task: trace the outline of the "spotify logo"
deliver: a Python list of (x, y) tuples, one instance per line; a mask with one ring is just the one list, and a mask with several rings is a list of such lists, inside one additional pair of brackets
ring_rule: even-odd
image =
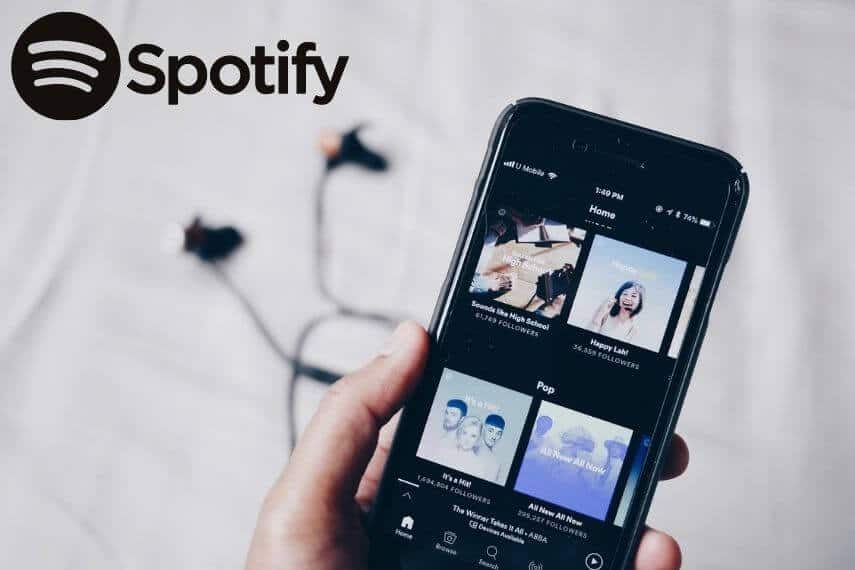
[(85, 15), (69, 12), (57, 12), (40, 18), (25, 29), (13, 49), (11, 66), (13, 82), (20, 96), (27, 105), (43, 116), (59, 120), (79, 119), (90, 115), (104, 106), (114, 93), (120, 77), (121, 59), (115, 42), (108, 31), (95, 20)]
[[(316, 52), (316, 42), (307, 41), (292, 44), (285, 39), (278, 39), (273, 50), (263, 45), (254, 45), (242, 55), (225, 54), (209, 62), (191, 54), (169, 55), (163, 47), (153, 43), (140, 43), (128, 52), (128, 66), (132, 77), (126, 86), (132, 92), (142, 95), (154, 95), (164, 92), (167, 105), (174, 108), (187, 97), (209, 89), (223, 95), (234, 95), (253, 89), (260, 95), (309, 95), (314, 105), (325, 105), (331, 102), (338, 91), (349, 57), (340, 55), (330, 62)], [(121, 73), (121, 58), (115, 41), (104, 27), (88, 16), (70, 12), (57, 12), (38, 19), (23, 31), (13, 50), (11, 67), (14, 84), (23, 101), (36, 112), (51, 119), (68, 120), (85, 118), (103, 107), (115, 92)]]

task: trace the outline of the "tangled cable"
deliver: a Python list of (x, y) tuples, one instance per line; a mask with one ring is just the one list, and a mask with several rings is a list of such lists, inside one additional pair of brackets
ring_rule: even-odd
[(205, 225), (198, 216), (183, 231), (183, 250), (202, 260), (205, 264), (237, 300), (252, 322), (265, 342), (282, 362), (290, 367), (291, 372), (285, 395), (285, 412), (287, 424), (289, 452), (293, 450), (297, 440), (296, 399), (296, 388), (301, 375), (326, 384), (332, 384), (344, 375), (340, 372), (306, 364), (303, 356), (307, 340), (313, 331), (328, 320), (339, 317), (365, 320), (391, 328), (401, 319), (395, 315), (358, 309), (335, 296), (327, 282), (327, 249), (325, 239), (326, 205), (326, 192), (331, 173), (341, 165), (350, 164), (375, 172), (382, 172), (388, 169), (388, 162), (382, 155), (366, 147), (359, 137), (360, 125), (342, 134), (325, 132), (320, 139), (320, 147), (325, 159), (324, 167), (313, 189), (314, 206), (313, 265), (315, 285), (322, 298), (333, 306), (330, 310), (311, 319), (301, 327), (292, 350), (288, 351), (272, 332), (256, 306), (232, 280), (222, 262), (230, 257), (244, 242), (243, 234), (233, 226), (214, 227)]

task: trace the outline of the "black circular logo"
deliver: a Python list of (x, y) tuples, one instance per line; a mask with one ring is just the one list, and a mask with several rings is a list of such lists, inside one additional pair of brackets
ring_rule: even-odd
[(105, 105), (115, 91), (120, 75), (121, 61), (117, 46), (109, 32), (95, 20), (82, 14), (70, 12), (56, 12), (38, 19), (23, 32), (13, 49), (11, 66), (13, 81), (19, 94), (26, 104), (39, 114), (56, 120), (74, 120), (90, 115)]

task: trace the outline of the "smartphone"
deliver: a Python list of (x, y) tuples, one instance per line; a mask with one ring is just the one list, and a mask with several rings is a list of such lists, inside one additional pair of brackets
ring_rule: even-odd
[(371, 567), (387, 569), (621, 569), (630, 567), (700, 347), (715, 294), (733, 245), (748, 196), (748, 178), (737, 160), (721, 151), (543, 99), (529, 98), (507, 106), (496, 123), (430, 329), (433, 344), (423, 378), (404, 409), (369, 523)]

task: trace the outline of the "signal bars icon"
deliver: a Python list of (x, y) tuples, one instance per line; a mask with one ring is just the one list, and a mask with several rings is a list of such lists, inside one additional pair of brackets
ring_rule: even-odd
[(545, 173), (541, 170), (527, 166), (518, 161), (512, 160), (507, 160), (502, 163), (503, 166), (517, 170), (523, 170), (531, 174), (536, 174), (540, 176), (546, 176), (550, 180), (555, 180), (559, 175), (555, 172), (550, 171)]

